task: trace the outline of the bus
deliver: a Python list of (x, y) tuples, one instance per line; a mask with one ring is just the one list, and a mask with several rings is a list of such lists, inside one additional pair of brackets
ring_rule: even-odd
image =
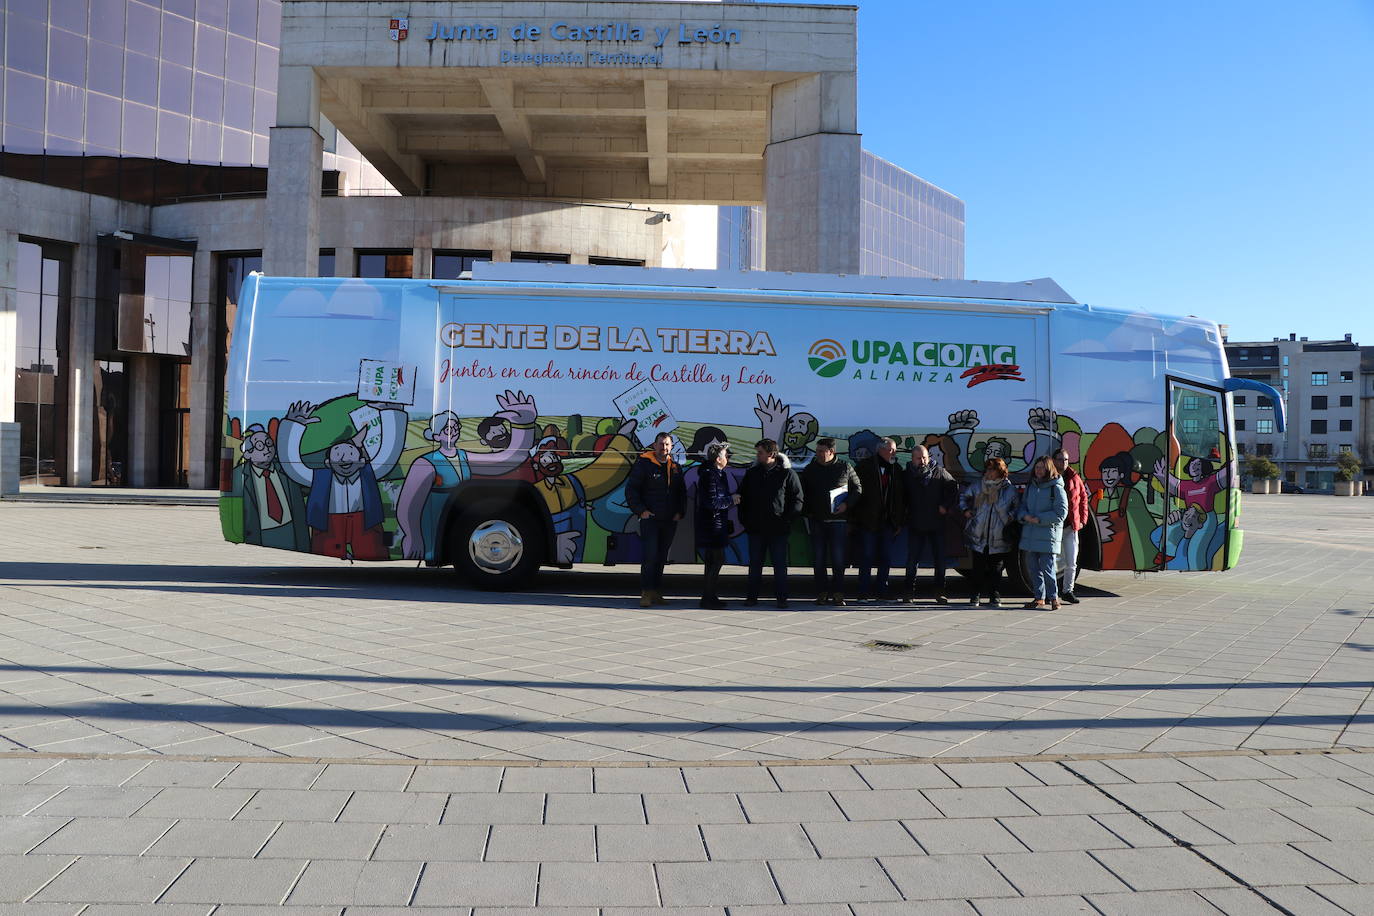
[[(918, 444), (957, 479), (970, 483), (994, 455), (1022, 482), (1036, 459), (1064, 447), (1091, 494), (1092, 517), (1080, 537), (1080, 565), (1088, 569), (1220, 571), (1236, 566), (1242, 551), (1239, 481), (1229, 393), (1245, 387), (1272, 397), (1280, 427), (1282, 399), (1271, 387), (1229, 376), (1218, 326), (1205, 319), (1105, 308), (1077, 302), (1050, 279), (1002, 282), (524, 264), (484, 263), (457, 281), (249, 276), (242, 291), (229, 354), (219, 509), (226, 540), (359, 561), (402, 560), (454, 568), (477, 588), (514, 589), (547, 566), (638, 564), (638, 520), (626, 504), (624, 486), (631, 465), (659, 432), (671, 432), (690, 489), (709, 445), (723, 441), (751, 460), (756, 440), (774, 438), (795, 468), (806, 465), (818, 437), (834, 437), (841, 456), (857, 463), (890, 436), (903, 457)], [(675, 540), (672, 562), (695, 562), (690, 514)], [(791, 564), (809, 565), (809, 541), (799, 529), (791, 543)], [(747, 563), (747, 540), (737, 535), (727, 551), (727, 562)], [(948, 555), (963, 554), (957, 521), (951, 520)]]

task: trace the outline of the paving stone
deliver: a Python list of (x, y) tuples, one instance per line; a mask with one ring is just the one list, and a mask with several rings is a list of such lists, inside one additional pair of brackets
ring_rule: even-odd
[(1029, 772), (1013, 763), (966, 763), (962, 764), (940, 764), (940, 768), (961, 788), (990, 787), (1039, 786), (1042, 782)]
[(776, 766), (769, 768), (776, 783), (785, 792), (869, 789), (870, 787), (851, 766)]
[[(777, 904), (782, 902), (768, 865), (760, 861), (740, 862), (666, 863), (656, 866), (659, 889), (664, 907), (711, 905)], [(819, 864), (813, 861), (809, 865)]]
[(28, 784), (42, 784), (64, 786), (119, 786), (149, 765), (148, 759), (67, 759), (34, 775), (28, 780)]
[[(660, 901), (653, 866), (646, 863), (591, 863), (547, 862), (541, 867), (539, 877), (539, 902), (541, 906), (598, 906), (602, 905), (651, 906)], [(686, 868), (688, 863), (676, 863), (663, 868)]]
[(1248, 883), (1255, 885), (1311, 885), (1348, 883), (1348, 879), (1289, 846), (1277, 844), (1245, 844), (1241, 845), (1209, 846), (1198, 850), (1204, 855)]
[(8, 786), (14, 786), (22, 784), (32, 779), (45, 771), (59, 765), (62, 761), (55, 759), (43, 758), (4, 757), (0, 759), (0, 784)]
[(41, 785), (30, 785), (12, 786), (6, 785), (4, 791), (0, 793), (0, 816), (21, 816), (29, 814), (66, 789), (55, 786)]
[(0, 855), (22, 854), (28, 852), (58, 831), (70, 820), (64, 817), (18, 816), (0, 816)]
[(1069, 851), (1065, 852), (1037, 852), (989, 855), (988, 860), (1023, 894), (1029, 896), (1064, 895), (1115, 892), (1123, 889), (1123, 883), (1085, 852)]
[(913, 855), (921, 853), (921, 848), (908, 832), (896, 821), (823, 822), (802, 824), (812, 842), (823, 858), (848, 858)]
[(560, 794), (548, 794), (545, 810), (545, 822), (551, 824), (644, 824), (646, 819), (643, 801), (639, 795), (619, 794)]
[(591, 793), (593, 789), (591, 768), (579, 767), (507, 767), (500, 789), (501, 793)]
[(306, 866), (304, 861), (279, 860), (197, 859), (166, 892), (161, 899), (172, 903), (279, 904), (283, 902)]
[(930, 856), (885, 857), (879, 860), (883, 868), (895, 883), (906, 900), (949, 899), (1000, 896), (1015, 896), (1018, 892), (983, 857), (963, 855), (928, 855)]
[(218, 788), (293, 789), (308, 789), (323, 771), (325, 767), (321, 764), (277, 762), (270, 763), (246, 762), (238, 765), (218, 783)]
[(1218, 806), (1181, 785), (1173, 783), (1154, 783), (1132, 784), (1112, 784), (1106, 787), (1110, 795), (1128, 807), (1138, 812), (1215, 810)]
[(1111, 759), (1102, 762), (1134, 783), (1169, 783), (1197, 781), (1196, 771), (1188, 766), (1185, 762), (1165, 757)]
[(338, 764), (330, 763), (311, 787), (312, 790), (329, 789), (379, 791), (400, 791), (405, 789), (414, 771), (413, 766), (385, 765)]
[(1016, 817), (1003, 819), (1002, 825), (1019, 839), (1030, 851), (1062, 851), (1124, 848), (1128, 844), (1087, 815), (1046, 815), (1038, 817)]
[(437, 824), (450, 798), (447, 794), (435, 792), (354, 791), (338, 819), (342, 822), (396, 823)]
[(901, 789), (952, 788), (956, 787), (955, 782), (935, 764), (860, 764), (853, 767), (873, 789)]
[[(1257, 780), (1280, 777), (1283, 773), (1267, 765), (1262, 757), (1234, 755), (1232, 756), (1191, 756), (1180, 758), (1181, 762), (1214, 780)], [(1193, 781), (1189, 779), (1179, 781)]]
[(664, 794), (644, 795), (649, 824), (700, 824), (743, 823), (746, 819), (738, 797), (732, 794), (686, 794), (682, 795)]
[(491, 828), (484, 861), (512, 861), (535, 862), (568, 861), (593, 862), (598, 858), (594, 826), (572, 825), (549, 826), (543, 825), (495, 825)]
[[(698, 828), (694, 825), (652, 824), (648, 825), (604, 825), (596, 827), (597, 859), (601, 861), (656, 862), (702, 861), (708, 857)], [(712, 852), (715, 858), (722, 857)], [(717, 829), (713, 826), (704, 829)]]
[(1357, 842), (1322, 842), (1296, 842), (1292, 844), (1295, 848), (1353, 881), (1362, 884), (1374, 884), (1374, 842), (1369, 841)]
[(849, 820), (881, 820), (936, 817), (940, 816), (940, 811), (917, 789), (895, 789), (891, 790), (837, 790), (830, 793)]
[(26, 855), (0, 855), (0, 903), (15, 903), (25, 900), (75, 861), (72, 856)]
[(1191, 891), (1147, 891), (1131, 893), (1109, 894), (1091, 894), (1086, 898), (1104, 916), (1163, 916), (1218, 916), (1218, 909), (1200, 895)]
[(1120, 805), (1093, 787), (1080, 785), (1032, 786), (1011, 788), (1012, 793), (1037, 813), (1043, 815), (1063, 815), (1119, 812), (1123, 810)]
[(174, 761), (155, 761), (149, 763), (121, 784), (127, 786), (145, 786), (203, 788), (212, 788), (235, 768), (235, 764), (226, 762)]
[(779, 793), (747, 793), (737, 796), (751, 823), (776, 822), (794, 823), (846, 820), (843, 812), (829, 793), (821, 791), (788, 791)]
[(174, 824), (148, 851), (149, 855), (170, 856), (228, 858), (253, 858), (279, 826), (277, 822), (265, 821), (232, 821), (183, 819)]
[(538, 793), (503, 793), (475, 794), (464, 793), (451, 795), (442, 817), (442, 824), (536, 824), (543, 823), (545, 796)]
[(483, 825), (391, 825), (384, 828), (381, 838), (371, 857), (375, 860), (393, 860), (427, 862), (453, 861), (464, 862), (479, 862), (482, 856), (489, 829)]
[(699, 793), (775, 792), (781, 790), (768, 767), (684, 767), (681, 771), (689, 791)]
[(856, 903), (850, 904), (855, 916), (978, 916), (971, 902), (958, 900), (908, 900), (900, 902)]
[(681, 769), (669, 767), (602, 767), (593, 769), (594, 793), (662, 794), (685, 793), (687, 789)]
[(1318, 840), (1319, 836), (1276, 811), (1259, 808), (1241, 808), (1234, 810), (1221, 810), (1189, 812), (1189, 816), (1232, 843), (1281, 843)]
[(745, 860), (817, 859), (819, 854), (802, 825), (766, 823), (762, 824), (730, 824), (704, 825), (700, 828), (712, 861)]
[(1023, 898), (978, 899), (971, 902), (981, 916), (1062, 916), (1066, 914), (1086, 913), (1096, 915), (1097, 911), (1081, 896), (1042, 896), (1044, 897)]
[[(1374, 913), (1374, 885), (1323, 885), (1315, 892), (1352, 914), (1365, 914)], [(1273, 893), (1275, 889), (1264, 888), (1265, 893)]]
[(150, 801), (160, 790), (148, 787), (74, 786), (64, 789), (34, 810), (38, 814), (47, 816), (126, 817), (133, 814)]
[(92, 902), (152, 904), (191, 863), (188, 859), (176, 858), (113, 856), (87, 856), (79, 859), (44, 887), (33, 899), (39, 902)]
[(324, 791), (281, 789), (264, 789), (255, 793), (234, 817), (241, 820), (314, 821), (335, 821), (350, 798), (350, 793), (346, 791)]
[(1332, 778), (1311, 777), (1280, 780), (1266, 780), (1265, 784), (1308, 805), (1347, 807), (1374, 806), (1374, 796), (1344, 781)]
[(334, 904), (351, 906), (362, 905), (407, 905), (415, 888), (421, 869), (421, 864), (408, 862), (314, 861), (308, 865), (287, 900), (289, 904), (302, 905)]
[(258, 854), (258, 858), (317, 859), (343, 859), (366, 860), (377, 845), (383, 830), (382, 825), (361, 823), (336, 823), (305, 822), (301, 823), (284, 823)]
[(1211, 781), (1203, 783), (1189, 782), (1181, 784), (1191, 791), (1225, 809), (1297, 807), (1301, 803), (1258, 780), (1238, 780)]
[(943, 819), (904, 820), (903, 824), (924, 850), (930, 854), (980, 854), (994, 852), (1025, 852), (1027, 847), (994, 818), (949, 818)]
[(466, 793), (493, 792), (499, 790), (504, 770), (499, 766), (459, 766), (422, 765), (416, 767), (405, 791), (418, 792)]
[(234, 817), (253, 797), (254, 791), (250, 789), (230, 789), (183, 787), (167, 787), (159, 790), (157, 795), (136, 812), (139, 817), (229, 819)]
[(67, 855), (122, 855), (137, 856), (149, 847), (173, 825), (172, 820), (133, 818), (75, 818), (40, 845), (34, 852)]
[(944, 816), (954, 818), (1015, 816), (1034, 813), (1031, 808), (1005, 788), (958, 788), (954, 789), (928, 789), (923, 792)]
[[(1194, 892), (1228, 916), (1271, 916), (1277, 911), (1274, 904), (1284, 905), (1290, 903), (1298, 907), (1290, 912), (1301, 916), (1345, 916), (1358, 910), (1348, 911), (1334, 907), (1330, 902), (1311, 889), (1304, 887), (1261, 887), (1253, 889), (1236, 887), (1224, 889), (1205, 889)], [(1341, 886), (1323, 886), (1322, 890), (1337, 890)]]
[(1355, 842), (1374, 841), (1374, 814), (1364, 810), (1329, 807), (1300, 807), (1281, 809), (1280, 813), (1328, 840)]
[(432, 862), (423, 869), (412, 903), (414, 907), (466, 905), (477, 906), (535, 906), (538, 883), (539, 866), (533, 863), (496, 863)]
[(1113, 849), (1095, 850), (1092, 856), (1135, 891), (1175, 890), (1232, 886), (1234, 882), (1222, 872), (1188, 850), (1179, 848), (1161, 848), (1157, 849)]

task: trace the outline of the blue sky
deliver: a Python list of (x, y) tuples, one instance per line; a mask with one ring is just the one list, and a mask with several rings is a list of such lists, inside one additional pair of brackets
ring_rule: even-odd
[(1203, 316), (1230, 325), (1232, 339), (1266, 339), (1293, 331), (1316, 338), (1354, 333), (1357, 341), (1374, 346), (1374, 7), (1374, 0), (1327, 0), (1306, 4), (1268, 0), (1142, 3), (1065, 0), (859, 0), (860, 122), (865, 147), (961, 197), (967, 206), (966, 277), (995, 281), (1051, 276), (1082, 302)]

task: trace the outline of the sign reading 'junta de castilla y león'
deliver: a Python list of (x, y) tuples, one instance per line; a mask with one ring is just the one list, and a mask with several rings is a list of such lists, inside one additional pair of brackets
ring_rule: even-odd
[(560, 21), (544, 26), (525, 23), (509, 26), (482, 24), (455, 24), (432, 21), (424, 37), (428, 41), (469, 41), (482, 42), (506, 39), (517, 42), (608, 42), (631, 43), (652, 42), (652, 47), (661, 48), (671, 40), (680, 45), (705, 44), (736, 44), (742, 41), (740, 30), (716, 24), (705, 28), (692, 27), (685, 23), (644, 27), (628, 22), (585, 24)]

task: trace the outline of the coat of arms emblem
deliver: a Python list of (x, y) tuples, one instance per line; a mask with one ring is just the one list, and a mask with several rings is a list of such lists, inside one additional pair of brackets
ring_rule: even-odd
[(389, 19), (389, 34), (391, 39), (395, 41), (401, 41), (406, 39), (408, 34), (408, 17), (399, 17)]

